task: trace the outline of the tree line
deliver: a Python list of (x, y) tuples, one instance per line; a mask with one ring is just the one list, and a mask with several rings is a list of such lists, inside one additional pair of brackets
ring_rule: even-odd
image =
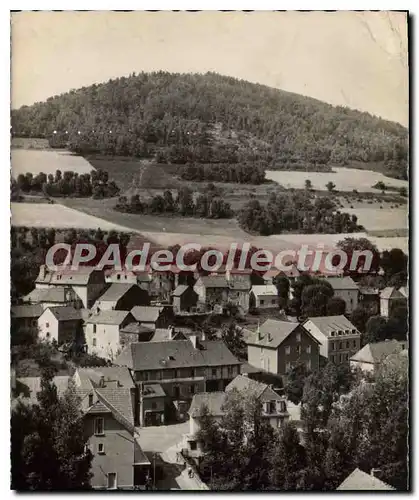
[(121, 196), (114, 208), (118, 211), (126, 213), (141, 214), (145, 213), (158, 214), (168, 214), (173, 215), (216, 219), (225, 218), (231, 218), (233, 215), (230, 205), (212, 191), (208, 191), (197, 196), (195, 200), (191, 189), (187, 187), (183, 187), (178, 192), (175, 198), (171, 190), (164, 190), (163, 195), (155, 195), (149, 202), (141, 201), (138, 194), (132, 195), (129, 201), (126, 196)]
[(202, 163), (235, 163), (245, 161), (265, 160), (271, 167), (289, 169), (292, 164), (323, 168), (329, 163), (342, 165), (352, 162), (380, 162), (385, 164), (389, 175), (407, 179), (408, 130), (399, 124), (340, 106), (335, 107), (314, 99), (212, 73), (201, 74), (181, 74), (161, 72), (141, 73), (110, 80), (106, 83), (93, 85), (52, 97), (45, 102), (12, 110), (12, 133), (16, 136), (49, 138), (53, 146), (66, 147), (81, 154), (97, 153), (111, 155), (144, 156), (158, 155), (160, 160), (177, 163), (197, 162)]
[(56, 170), (55, 175), (41, 172), (34, 176), (33, 173), (19, 174), (16, 181), (12, 181), (12, 192), (17, 189), (24, 193), (43, 193), (48, 196), (55, 197), (69, 196), (82, 197), (92, 197), (96, 199), (116, 196), (120, 191), (114, 180), (109, 180), (108, 172), (100, 169), (98, 170), (93, 170), (89, 173), (79, 174), (77, 172)]
[(263, 205), (253, 196), (239, 212), (237, 218), (240, 225), (247, 232), (264, 235), (279, 234), (287, 232), (296, 232), (305, 234), (320, 233), (350, 233), (360, 231), (364, 228), (357, 223), (357, 216), (338, 211), (334, 201), (326, 197), (313, 197), (312, 192), (301, 192), (283, 193), (279, 194), (271, 193), (267, 204)]

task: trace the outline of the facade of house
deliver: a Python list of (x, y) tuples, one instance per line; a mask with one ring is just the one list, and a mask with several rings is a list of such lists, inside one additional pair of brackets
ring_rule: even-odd
[(160, 384), (168, 398), (173, 405), (178, 418), (185, 418), (191, 400), (194, 394), (201, 392), (223, 390), (232, 379), (240, 373), (240, 363), (228, 349), (222, 341), (199, 341), (195, 335), (187, 340), (177, 340), (157, 342), (134, 343), (130, 345), (114, 360), (114, 365), (127, 366), (130, 370), (136, 383)]
[(38, 289), (44, 289), (56, 287), (71, 287), (81, 300), (84, 308), (90, 309), (93, 305), (95, 301), (100, 295), (106, 287), (104, 270), (97, 270), (93, 267), (85, 266), (80, 266), (76, 271), (69, 268), (58, 271), (49, 270), (45, 265), (41, 265), (38, 276), (35, 281), (35, 287)]
[(139, 384), (138, 388), (139, 390), (139, 404), (138, 406), (139, 422), (140, 427), (149, 426), (165, 425), (165, 418), (166, 402), (167, 398), (165, 392), (160, 384)]
[(171, 306), (136, 306), (131, 309), (131, 313), (137, 322), (138, 322), (143, 326), (148, 328), (154, 331), (157, 329), (166, 328), (172, 324), (173, 320), (173, 311)]
[(43, 307), (39, 304), (32, 305), (19, 305), (11, 307), (11, 329), (12, 333), (19, 331), (26, 330), (32, 330), (36, 331), (38, 326), (38, 319), (43, 312)]
[(346, 304), (346, 313), (348, 314), (352, 313), (354, 309), (358, 306), (359, 296), (359, 290), (358, 286), (351, 277), (345, 276), (347, 277), (325, 277), (324, 280), (328, 282), (332, 287), (334, 291), (334, 296), (340, 298), (344, 300)]
[(197, 293), (199, 302), (205, 304), (207, 308), (212, 309), (216, 306), (220, 306), (222, 307), (226, 305), (228, 301), (229, 289), (229, 285), (224, 275), (210, 275), (208, 276), (200, 276), (197, 280), (193, 288), (196, 293)]
[[(147, 474), (152, 474), (151, 465), (141, 448), (138, 441), (139, 435), (135, 432), (134, 421), (135, 387), (127, 369), (116, 367), (99, 367), (101, 368), (77, 369), (72, 379), (77, 393), (80, 398), (84, 424), (84, 432), (88, 447), (93, 455), (91, 470), (92, 476), (90, 483), (93, 489), (106, 490), (122, 490), (145, 489)], [(28, 377), (17, 380), (18, 398), (26, 404), (33, 404), (37, 402), (36, 394), (41, 390), (41, 377)], [(69, 376), (53, 377), (60, 396), (67, 390), (70, 378)]]
[(108, 310), (95, 312), (86, 320), (85, 333), (85, 339), (88, 352), (103, 358), (111, 360), (128, 344), (139, 341), (139, 336), (142, 332), (141, 327), (129, 311)]
[(92, 309), (107, 310), (119, 310), (130, 311), (133, 307), (142, 305), (147, 306), (150, 302), (149, 296), (147, 292), (135, 284), (123, 283), (112, 283), (96, 301)]
[(202, 393), (194, 395), (188, 412), (189, 416), (189, 433), (184, 436), (183, 445), (183, 449), (189, 457), (198, 458), (202, 455), (202, 445), (197, 438), (197, 434), (201, 427), (201, 420), (203, 413), (204, 407), (207, 407), (209, 413), (215, 421), (220, 421), (224, 413), (223, 407), (228, 397), (229, 392), (233, 391), (237, 391), (245, 396), (255, 396), (262, 406), (262, 419), (269, 422), (271, 426), (275, 429), (281, 428), (289, 419), (286, 402), (285, 398), (279, 395), (267, 384), (253, 380), (244, 375), (239, 375), (226, 387), (225, 392)]
[(82, 314), (80, 309), (74, 309), (73, 307), (65, 306), (59, 306), (57, 307), (48, 307), (39, 317), (37, 321), (38, 327), (38, 338), (47, 341), (52, 341), (54, 340), (59, 344), (75, 341), (82, 341), (83, 326), (82, 325)]
[(198, 295), (192, 287), (187, 285), (179, 285), (172, 293), (172, 300), (173, 310), (174, 314), (180, 314), (183, 312), (192, 312), (196, 308), (198, 301)]
[(105, 271), (105, 279), (107, 283), (114, 283), (133, 284), (137, 284), (137, 278), (136, 273), (130, 270), (125, 269), (119, 270), (114, 269), (110, 269)]
[(372, 373), (375, 372), (382, 362), (389, 356), (393, 354), (398, 354), (403, 351), (406, 347), (405, 343), (394, 340), (387, 340), (383, 342), (371, 343), (366, 345), (350, 358), (350, 366), (353, 370), (360, 369), (364, 372), (368, 372)]
[(319, 341), (299, 324), (285, 321), (281, 321), (269, 319), (263, 323), (253, 335), (248, 335), (246, 339), (248, 354), (248, 363), (255, 367), (271, 373), (283, 375), (287, 373), (298, 363), (304, 363), (308, 370), (316, 370), (319, 366)]
[(250, 291), (249, 304), (250, 310), (257, 310), (277, 308), (279, 305), (279, 301), (278, 292), (276, 286), (267, 284), (265, 285), (253, 285)]
[(407, 304), (407, 297), (402, 293), (394, 287), (385, 287), (380, 293), (380, 315), (387, 318), (391, 315), (393, 310), (398, 307)]
[(245, 271), (241, 272), (237, 271), (231, 271), (228, 276), (229, 291), (228, 292), (228, 302), (233, 305), (237, 306), (242, 312), (246, 314), (249, 310), (250, 306), (249, 300), (250, 292), (252, 285), (252, 276), (250, 271)]
[(316, 317), (308, 318), (303, 324), (304, 329), (311, 333), (320, 343), (320, 355), (326, 359), (336, 364), (348, 363), (350, 359), (360, 348), (361, 337), (360, 333), (352, 323), (344, 316), (334, 316)]

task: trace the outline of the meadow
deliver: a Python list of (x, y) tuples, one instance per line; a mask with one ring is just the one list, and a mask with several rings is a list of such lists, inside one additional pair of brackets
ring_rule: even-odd
[(379, 193), (379, 190), (372, 188), (377, 182), (384, 182), (386, 185), (396, 187), (404, 187), (408, 190), (408, 181), (401, 180), (387, 177), (381, 173), (370, 170), (341, 167), (333, 167), (333, 172), (326, 173), (309, 171), (305, 172), (299, 171), (280, 171), (266, 170), (266, 178), (274, 181), (286, 188), (304, 189), (306, 179), (310, 180), (315, 190), (326, 190), (325, 185), (330, 181), (334, 183), (337, 191), (351, 191), (355, 189), (360, 192), (372, 192)]

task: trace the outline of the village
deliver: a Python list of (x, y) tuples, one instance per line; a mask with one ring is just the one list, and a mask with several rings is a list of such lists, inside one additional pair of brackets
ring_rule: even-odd
[[(289, 283), (289, 299), (293, 298), (293, 285), (303, 274), (295, 267), (285, 275), (273, 269), (262, 275), (251, 270), (237, 271), (222, 266), (216, 273), (202, 274), (180, 271), (175, 266), (167, 272), (150, 270), (144, 272), (101, 270), (86, 266), (73, 270), (52, 271), (41, 264), (34, 289), (11, 308), (12, 336), (29, 331), (35, 332), (36, 343), (50, 344), (60, 353), (76, 349), (103, 360), (103, 366), (78, 367), (71, 373), (54, 376), (54, 382), (60, 395), (73, 383), (80, 399), (88, 448), (93, 455), (91, 487), (98, 489), (210, 489), (199, 476), (199, 464), (205, 453), (205, 445), (200, 438), (200, 424), (204, 414), (218, 422), (223, 416), (229, 395), (254, 396), (261, 406), (261, 417), (277, 431), (291, 422), (303, 442), (305, 431), (301, 416), (301, 404), (290, 401), (284, 388), (284, 381), (296, 367), (303, 366), (306, 374), (318, 371), (328, 363), (349, 367), (368, 381), (388, 357), (406, 357), (408, 342), (393, 339), (361, 345), (361, 332), (348, 318), (361, 302), (376, 302), (381, 317), (388, 318), (396, 307), (406, 307), (408, 299), (407, 287), (387, 287), (381, 290), (361, 287), (349, 276), (316, 276), (331, 286), (333, 297), (340, 301), (341, 314), (300, 318), (289, 316), (280, 307), (281, 302), (277, 285), (279, 276)], [(41, 376), (16, 376), (16, 368), (12, 366), (12, 394), (14, 403), (36, 404), (41, 384)], [(376, 489), (393, 489), (375, 476), (363, 478)], [(230, 342), (223, 333), (223, 321), (230, 324)], [(219, 317), (216, 328), (206, 328), (207, 320)], [(365, 474), (357, 469), (354, 476)]]

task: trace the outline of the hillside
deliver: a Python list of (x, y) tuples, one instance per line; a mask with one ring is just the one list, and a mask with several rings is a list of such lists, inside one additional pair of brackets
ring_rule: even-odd
[(372, 163), (374, 167), (394, 177), (407, 178), (408, 131), (401, 125), (374, 117), (369, 114), (330, 105), (314, 99), (212, 73), (202, 74), (175, 74), (160, 72), (119, 78), (103, 84), (93, 85), (50, 98), (46, 101), (12, 111), (12, 130), (14, 136), (48, 138), (52, 147), (66, 147), (83, 155), (96, 154), (147, 157), (154, 156), (158, 163), (248, 163), (257, 161), (270, 168), (292, 170), (299, 169), (328, 170), (330, 164)]

